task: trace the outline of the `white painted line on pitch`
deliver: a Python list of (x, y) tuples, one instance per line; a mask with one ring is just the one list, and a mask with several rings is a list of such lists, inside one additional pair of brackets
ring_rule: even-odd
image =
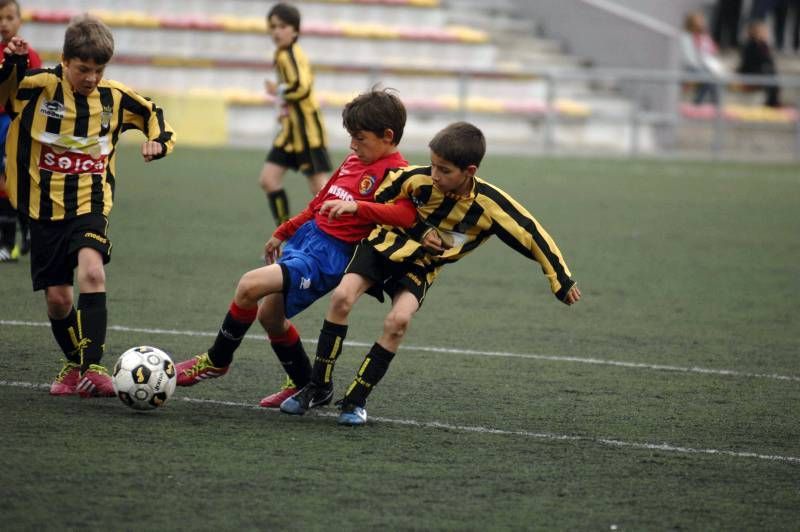
[[(800, 376), (741, 372), (734, 370), (705, 368), (696, 366), (688, 367), (620, 361), (581, 357), (531, 354), (496, 351), (485, 351), (465, 349), (407, 345), (401, 346), (401, 350), (476, 356), (516, 358), (561, 362), (571, 362), (576, 363), (683, 373), (691, 373), (749, 378), (759, 378), (776, 380), (800, 382)], [(215, 337), (217, 333), (186, 330), (130, 327), (117, 325), (112, 325), (107, 328), (114, 331), (196, 337)], [(40, 327), (50, 327), (50, 323), (12, 320), (0, 320), (0, 325)], [(344, 345), (356, 347), (371, 347), (373, 343), (346, 340)], [(248, 334), (244, 339), (264, 341), (264, 335)], [(315, 339), (303, 339), (304, 343), (313, 344), (318, 343)]]
[[(655, 444), (651, 443), (628, 442), (614, 439), (572, 435), (564, 435), (531, 431), (496, 429), (487, 427), (456, 425), (433, 421), (427, 422), (371, 416), (371, 420), (389, 424), (481, 434), (509, 436), (519, 436), (538, 440), (551, 441), (583, 442), (616, 447), (667, 452), (681, 454), (697, 454), (726, 456), (736, 458), (753, 458), (765, 460), (800, 464), (800, 457), (773, 455), (751, 452), (740, 452), (727, 450), (694, 448), (673, 445), (666, 443)], [(239, 402), (189, 398), (175, 398), (184, 402), (196, 404), (208, 404), (262, 411), (278, 414), (279, 412), (273, 409), (268, 409), (252, 404)], [(6, 381), (0, 380), (0, 386), (40, 389), (49, 389), (49, 384), (39, 384), (15, 381)], [(309, 417), (338, 417), (337, 413), (314, 410), (309, 413)]]

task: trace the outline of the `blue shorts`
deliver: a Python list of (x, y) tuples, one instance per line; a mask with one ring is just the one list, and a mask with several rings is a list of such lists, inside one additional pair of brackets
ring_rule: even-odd
[(1, 164), (0, 168), (0, 172), (4, 172), (6, 164), (6, 157), (5, 152), (6, 138), (11, 121), (11, 119), (8, 113), (2, 112), (4, 113), (0, 113), (0, 160)]
[(338, 285), (344, 275), (344, 271), (352, 255), (355, 245), (346, 243), (322, 232), (312, 220), (302, 225), (292, 237), (286, 241), (282, 255), (278, 262), (281, 266), (284, 278), (284, 308), (287, 319), (298, 314), (317, 300), (325, 295)]

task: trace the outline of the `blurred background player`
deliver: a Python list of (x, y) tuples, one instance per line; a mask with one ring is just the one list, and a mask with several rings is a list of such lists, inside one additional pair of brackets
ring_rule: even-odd
[[(684, 30), (681, 35), (680, 39), (683, 67), (688, 72), (716, 78), (725, 74), (723, 65), (719, 58), (718, 48), (708, 31), (707, 27), (706, 18), (701, 10), (688, 12), (684, 19)], [(711, 103), (716, 104), (719, 100), (718, 88), (715, 82), (702, 80), (695, 82), (693, 104), (702, 104), (707, 97)]]
[(332, 167), (326, 147), (327, 142), (322, 115), (313, 92), (313, 77), (308, 59), (297, 42), (300, 29), (300, 14), (296, 7), (283, 3), (278, 3), (271, 8), (267, 16), (268, 30), (276, 47), (274, 58), (274, 66), (278, 82), (266, 81), (267, 92), (275, 97), (279, 112), (280, 129), (268, 154), (260, 176), (260, 184), (266, 194), (276, 226), (288, 220), (290, 214), (288, 198), (283, 187), (283, 176), (288, 168), (300, 171), (307, 176), (311, 193), (315, 195), (321, 190), (330, 174)]
[[(27, 219), (24, 215), (18, 213), (12, 208), (3, 184), (5, 171), (5, 147), (6, 137), (11, 118), (0, 103), (0, 262), (14, 261), (29, 251), (30, 245), (29, 231)], [(0, 52), (4, 52), (9, 41), (18, 34), (22, 23), (19, 4), (14, 0), (0, 0), (0, 35), (3, 39), (0, 43)], [(39, 69), (43, 64), (38, 54), (29, 45), (28, 50), (28, 69)], [(16, 231), (17, 221), (19, 221), (21, 240), (20, 244), (16, 245)], [(0, 61), (6, 55), (2, 54)]]
[[(755, 75), (774, 76), (778, 74), (770, 42), (769, 29), (765, 21), (755, 20), (748, 23), (747, 38), (740, 51), (740, 61), (737, 72), (746, 75)], [(744, 88), (750, 91), (763, 90), (765, 94), (764, 105), (770, 107), (781, 107), (780, 88), (774, 85), (765, 85), (760, 87), (749, 86)]]
[[(369, 293), (382, 301), (384, 290), (392, 299), (392, 307), (385, 319), (383, 333), (369, 351), (342, 400), (339, 425), (363, 425), (367, 422), (366, 399), (385, 374), (414, 316), (442, 267), (457, 261), (484, 243), (494, 234), (506, 244), (526, 257), (539, 263), (555, 296), (568, 306), (577, 303), (581, 295), (555, 242), (534, 217), (504, 191), (477, 177), (476, 172), (485, 152), (485, 139), (480, 129), (466, 122), (458, 122), (448, 126), (436, 134), (429, 144), (431, 166), (400, 169), (386, 177), (374, 200), (380, 202), (413, 199), (420, 221), (408, 230), (380, 225), (357, 247), (340, 284), (334, 291), (320, 335), (310, 383), (280, 405), (281, 412), (302, 416), (309, 408), (322, 404), (318, 399), (332, 394), (332, 373), (346, 336), (348, 317), (354, 305), (362, 294)], [(322, 212), (342, 213), (361, 208), (351, 202), (336, 200), (323, 205)]]
[[(402, 137), (406, 119), (406, 110), (400, 99), (390, 91), (373, 89), (356, 97), (343, 108), (343, 126), (351, 136), (350, 154), (304, 211), (279, 226), (264, 247), (268, 265), (248, 272), (240, 279), (233, 299), (214, 343), (207, 351), (177, 365), (178, 386), (190, 386), (206, 379), (218, 377), (226, 373), (245, 334), (257, 317), (268, 334), (270, 343), (290, 379), (283, 389), (263, 399), (260, 404), (265, 407), (278, 407), (282, 401), (309, 382), (311, 367), (297, 331), (289, 319), (332, 290), (339, 282), (356, 244), (370, 233), (377, 223), (409, 226), (415, 221), (415, 210), (409, 200), (404, 203), (402, 212), (393, 215), (393, 206), (372, 204), (375, 192), (389, 170), (408, 165), (397, 147)], [(336, 199), (363, 200), (362, 208), (351, 215), (331, 217), (319, 211), (324, 200)]]
[[(104, 352), (107, 323), (105, 264), (109, 261), (112, 245), (108, 236), (108, 219), (113, 203), (113, 181), (118, 178), (115, 169), (115, 145), (122, 131), (133, 128), (146, 132), (147, 139), (140, 149), (145, 162), (161, 158), (173, 149), (173, 133), (158, 107), (123, 84), (103, 78), (104, 71), (114, 52), (114, 39), (107, 26), (94, 17), (82, 16), (71, 21), (65, 33), (61, 63), (57, 67), (25, 73), (28, 63), (28, 44), (17, 35), (8, 42), (0, 75), (0, 97), (13, 117), (7, 137), (7, 189), (12, 206), (30, 218), (31, 244), (31, 277), (34, 291), (44, 290), (48, 314), (55, 339), (66, 356), (66, 362), (50, 388), (51, 395), (114, 396), (111, 378), (100, 363)], [(73, 285), (76, 267), (79, 293), (77, 309), (73, 306)]]

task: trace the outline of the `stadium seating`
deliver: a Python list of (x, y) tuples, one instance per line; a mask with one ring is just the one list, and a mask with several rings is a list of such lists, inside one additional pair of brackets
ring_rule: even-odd
[[(297, 3), (303, 14), (302, 46), (313, 62), (317, 95), (324, 109), (333, 144), (346, 140), (338, 125), (341, 106), (355, 94), (376, 83), (397, 89), (411, 112), (406, 143), (419, 147), (444, 124), (457, 118), (476, 121), (499, 146), (526, 150), (552, 143), (627, 152), (634, 143), (645, 152), (656, 147), (655, 133), (645, 121), (633, 127), (629, 119), (637, 109), (616, 87), (606, 88), (582, 79), (559, 80), (555, 94), (547, 79), (547, 71), (583, 69), (581, 59), (563, 52), (560, 43), (536, 37), (533, 20), (515, 18), (511, 0), (483, 3), (470, 1), (470, 9), (451, 9), (435, 0), (310, 0)], [(271, 98), (263, 90), (265, 79), (272, 76), (271, 43), (266, 35), (265, 4), (252, 0), (142, 0), (134, 4), (123, 0), (26, 0), (23, 33), (50, 65), (59, 59), (63, 30), (71, 17), (87, 9), (114, 28), (116, 55), (106, 74), (155, 97), (182, 95), (183, 116), (203, 110), (213, 98), (221, 99), (227, 110), (213, 134), (187, 125), (183, 142), (209, 143), (209, 139), (245, 144), (264, 145), (269, 141), (275, 117)], [(735, 100), (739, 106), (725, 112), (726, 121), (789, 123), (797, 120), (796, 113), (771, 113)], [(709, 122), (715, 119), (706, 109), (683, 104), (680, 115), (687, 121)], [(557, 132), (551, 128), (553, 116), (558, 118)]]

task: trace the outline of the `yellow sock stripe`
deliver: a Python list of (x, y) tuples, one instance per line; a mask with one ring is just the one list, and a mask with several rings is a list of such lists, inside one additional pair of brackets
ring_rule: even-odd
[(326, 366), (325, 371), (324, 380), (326, 383), (331, 381), (333, 368), (337, 357), (337, 353), (341, 347), (342, 337), (336, 336), (331, 352), (328, 354), (328, 358), (325, 362)]
[(371, 361), (371, 357), (366, 357), (359, 370), (356, 377), (346, 391), (345, 396), (349, 395), (355, 387), (360, 384), (370, 389), (372, 385), (368, 383), (361, 378)]
[(73, 346), (76, 350), (80, 347), (80, 343), (79, 338), (76, 334), (75, 328), (71, 326), (68, 329), (68, 333)]
[(76, 315), (76, 324), (78, 328), (78, 335), (79, 341), (77, 346), (80, 359), (80, 364), (83, 368), (84, 360), (84, 346), (82, 330), (81, 310), (77, 310)]
[(277, 214), (280, 221), (283, 222), (288, 219), (288, 214), (286, 204), (281, 198), (276, 198), (275, 201)]

